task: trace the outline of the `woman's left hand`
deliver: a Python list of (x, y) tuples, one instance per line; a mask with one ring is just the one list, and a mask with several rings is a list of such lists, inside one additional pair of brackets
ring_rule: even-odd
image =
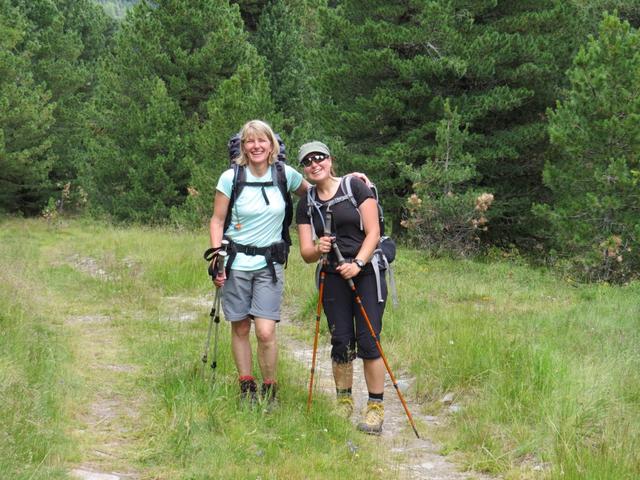
[(359, 274), (361, 270), (356, 263), (345, 263), (335, 268), (345, 280), (351, 279)]
[(364, 182), (368, 187), (372, 187), (372, 183), (369, 179), (366, 174), (359, 172), (353, 172), (350, 174), (358, 178)]

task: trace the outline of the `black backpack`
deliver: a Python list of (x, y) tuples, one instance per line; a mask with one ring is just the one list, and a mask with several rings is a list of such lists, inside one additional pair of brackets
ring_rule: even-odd
[(279, 145), (278, 159), (271, 165), (272, 181), (266, 182), (246, 182), (246, 167), (238, 165), (234, 160), (240, 156), (241, 140), (238, 132), (228, 140), (228, 149), (230, 166), (234, 171), (232, 188), (228, 210), (224, 225), (225, 233), (231, 222), (232, 212), (235, 202), (245, 187), (258, 187), (262, 188), (263, 196), (267, 205), (269, 203), (263, 187), (274, 186), (274, 180), (282, 195), (285, 202), (285, 215), (282, 227), (282, 238), (289, 247), (291, 244), (291, 239), (289, 229), (293, 216), (293, 203), (291, 195), (288, 190), (287, 180), (285, 171), (286, 153), (285, 145), (280, 136), (276, 134)]
[[(384, 212), (380, 203), (376, 186), (372, 184), (369, 187), (372, 191), (378, 207), (378, 216), (380, 231), (380, 240), (377, 248), (374, 252), (371, 262), (374, 268), (378, 287), (378, 301), (382, 302), (380, 283), (380, 271), (382, 270), (387, 272), (389, 276), (389, 288), (394, 306), (398, 304), (397, 293), (391, 263), (395, 260), (396, 252), (396, 246), (394, 241), (389, 237), (385, 235), (385, 231)], [(312, 235), (316, 237), (313, 212), (316, 211), (324, 227), (324, 217), (321, 211), (321, 205), (329, 208), (338, 203), (345, 201), (349, 201), (360, 216), (360, 213), (351, 185), (352, 175), (343, 176), (341, 180), (342, 195), (322, 204), (317, 199), (317, 195), (315, 186), (310, 187), (307, 191), (307, 214), (311, 223)], [(360, 229), (363, 230), (362, 218), (360, 217)]]

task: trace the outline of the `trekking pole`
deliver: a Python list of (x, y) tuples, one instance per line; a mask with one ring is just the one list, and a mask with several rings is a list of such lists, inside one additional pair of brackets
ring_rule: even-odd
[[(215, 323), (214, 348), (214, 354), (211, 368), (215, 370), (217, 366), (218, 340), (220, 317), (220, 312), (223, 286), (218, 289), (219, 294), (217, 298), (216, 313), (214, 321)], [(218, 259), (218, 276), (222, 278), (226, 278), (225, 261), (228, 254), (227, 249), (229, 241), (224, 239), (221, 241), (222, 251), (218, 253), (221, 254)]]
[[(315, 331), (310, 378), (307, 405), (307, 411), (310, 412), (312, 401), (312, 392), (313, 386), (317, 352), (317, 348), (319, 336), (323, 296), (325, 276), (325, 267), (327, 259), (326, 254), (322, 254), (322, 265), (320, 273), (319, 286), (319, 290), (316, 314)], [(328, 210), (327, 215), (329, 222), (325, 221), (324, 230), (324, 236), (331, 236), (331, 227), (329, 214)]]
[[(216, 326), (214, 341), (214, 356), (210, 367), (215, 370), (217, 366), (218, 334), (218, 329), (220, 321), (220, 304), (222, 287), (216, 289), (215, 297), (212, 308), (210, 312), (210, 319), (204, 353), (202, 358), (203, 368), (207, 363), (212, 329), (214, 322)], [(225, 257), (227, 256), (226, 250), (222, 250), (217, 253), (218, 256), (217, 261), (217, 277), (222, 277), (225, 275), (224, 268)], [(203, 369), (203, 377), (204, 375), (204, 367)]]
[[(348, 284), (354, 294), (356, 302), (359, 306), (361, 312), (365, 320), (365, 322), (374, 340), (378, 350), (382, 358), (387, 371), (390, 377), (407, 416), (409, 422), (417, 438), (420, 438), (413, 419), (405, 400), (398, 386), (397, 381), (394, 376), (389, 365), (379, 340), (375, 333), (369, 318), (363, 305), (360, 297), (356, 289), (353, 279), (347, 279)], [(335, 240), (332, 243), (332, 247), (338, 261), (338, 265), (343, 265), (345, 261)]]

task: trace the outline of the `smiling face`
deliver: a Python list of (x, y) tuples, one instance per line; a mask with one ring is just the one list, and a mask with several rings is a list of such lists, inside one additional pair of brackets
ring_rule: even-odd
[(268, 163), (273, 150), (273, 146), (270, 139), (265, 135), (255, 131), (249, 133), (243, 142), (242, 147), (246, 157), (250, 163), (257, 165), (264, 162)]
[(332, 158), (328, 155), (316, 152), (312, 152), (303, 159), (302, 163), (304, 167), (304, 171), (308, 179), (316, 183), (331, 177), (332, 175), (331, 169), (332, 165)]

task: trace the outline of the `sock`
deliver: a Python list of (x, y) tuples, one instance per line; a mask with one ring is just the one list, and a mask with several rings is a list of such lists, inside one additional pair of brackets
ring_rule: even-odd
[(373, 393), (369, 392), (369, 399), (367, 399), (371, 402), (378, 402), (382, 403), (383, 402), (383, 398), (384, 392), (380, 393)]
[(337, 397), (351, 396), (352, 394), (352, 388), (342, 389), (340, 389), (336, 388), (336, 393)]

